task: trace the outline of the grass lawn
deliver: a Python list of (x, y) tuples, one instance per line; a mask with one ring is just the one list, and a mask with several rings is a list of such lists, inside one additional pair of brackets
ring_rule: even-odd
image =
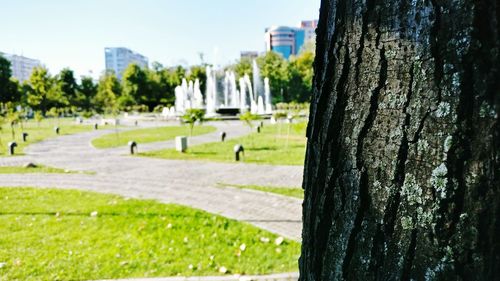
[(305, 198), (304, 197), (304, 192), (302, 188), (290, 187), (272, 187), (268, 186), (246, 185), (242, 185), (226, 184), (220, 183), (219, 186), (224, 187), (230, 187), (244, 189), (251, 189), (260, 191), (265, 192), (273, 193), (281, 195), (293, 197), (301, 199)]
[(181, 153), (173, 149), (168, 149), (156, 151), (140, 153), (139, 155), (152, 157), (172, 159), (200, 160), (221, 161), (234, 162), (234, 156), (233, 147), (237, 144), (242, 144), (245, 150), (242, 160), (244, 162), (264, 164), (287, 165), (303, 165), (304, 161), (306, 140), (305, 135), (306, 123), (299, 123), (295, 124), (284, 124), (268, 125), (263, 127), (260, 133), (252, 133), (247, 136), (229, 140), (225, 142), (218, 142), (210, 143), (189, 147), (185, 153)]
[[(18, 155), (23, 154), (23, 150), (27, 145), (57, 136), (54, 129), (57, 125), (60, 129), (60, 135), (72, 134), (92, 130), (94, 126), (88, 125), (76, 124), (73, 118), (62, 118), (58, 121), (57, 119), (46, 119), (38, 124), (35, 120), (23, 121), (23, 130), (19, 124), (14, 126), (15, 135), (14, 140), (18, 146), (15, 150), (15, 154)], [(0, 136), (0, 155), (4, 156), (8, 153), (7, 148), (7, 143), (13, 141), (12, 132), (10, 125), (6, 124), (1, 127)], [(27, 142), (23, 142), (22, 137), (22, 132), (28, 133)]]
[(297, 261), (300, 251), (299, 243), (285, 239), (281, 244), (278, 236), (247, 224), (186, 207), (170, 204), (162, 204), (155, 201), (129, 199), (118, 196), (71, 190), (19, 188), (0, 188), (0, 266), (0, 280), (93, 280), (97, 279), (186, 275), (222, 275), (226, 267), (226, 274), (259, 274), (298, 271)]
[(36, 167), (13, 166), (0, 166), (0, 174), (27, 173), (76, 173), (78, 172), (63, 169), (45, 166), (41, 165), (37, 165)]
[[(123, 146), (127, 145), (128, 141), (135, 140), (138, 144), (170, 140), (182, 135), (189, 136), (190, 132), (189, 126), (168, 126), (162, 127), (132, 130), (123, 132), (108, 134), (92, 140), (92, 145), (97, 148), (107, 148)], [(214, 132), (216, 128), (212, 126), (195, 126), (193, 132), (193, 136)]]

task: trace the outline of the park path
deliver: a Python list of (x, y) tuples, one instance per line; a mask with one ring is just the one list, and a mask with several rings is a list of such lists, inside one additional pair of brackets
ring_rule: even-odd
[[(189, 206), (238, 220), (244, 221), (291, 239), (300, 240), (301, 230), (301, 200), (293, 198), (250, 190), (225, 187), (219, 187), (219, 183), (232, 184), (275, 186), (300, 186), (302, 179), (302, 166), (280, 166), (239, 163), (225, 163), (198, 161), (168, 160), (129, 156), (127, 147), (97, 150), (89, 142), (94, 138), (114, 131), (111, 130), (98, 130), (74, 135), (62, 136), (34, 144), (25, 149), (26, 156), (0, 158), (0, 165), (20, 165), (32, 162), (71, 170), (96, 172), (92, 174), (0, 174), (0, 186), (22, 186), (68, 188), (75, 188), (139, 198), (156, 199), (162, 202), (179, 204)], [(221, 131), (225, 131), (229, 138), (241, 136), (248, 133), (249, 129), (238, 121), (227, 121), (210, 123), (218, 128), (214, 133), (192, 137), (189, 144), (197, 144), (219, 140)], [(174, 141), (167, 141), (149, 144), (139, 144), (139, 152), (174, 147)], [(159, 126), (157, 123), (140, 122), (139, 127)]]

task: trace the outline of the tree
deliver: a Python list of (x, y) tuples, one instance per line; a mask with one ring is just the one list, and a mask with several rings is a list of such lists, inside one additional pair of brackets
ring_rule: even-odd
[(93, 103), (98, 111), (106, 113), (114, 113), (118, 110), (118, 106), (117, 99), (121, 93), (121, 89), (120, 84), (115, 74), (111, 73), (105, 73), (100, 79), (98, 86), (97, 94), (95, 95)]
[(206, 82), (207, 78), (206, 73), (206, 66), (201, 65), (199, 66), (192, 66), (189, 73), (187, 80), (190, 80), (194, 82), (197, 78), (199, 80), (200, 84), (200, 88), (202, 92), (204, 92), (206, 88)]
[(18, 102), (20, 99), (20, 93), (18, 89), (18, 82), (12, 79), (11, 64), (9, 60), (0, 55), (0, 103), (13, 102)]
[(303, 187), (304, 187), (302, 250), (299, 263), (301, 280), (500, 280), (500, 244), (497, 237), (500, 232), (500, 98), (499, 5), (495, 0), (455, 1), (379, 1), (323, 0), (321, 4), (310, 116), (307, 133), (308, 140)]
[(5, 113), (4, 122), (8, 123), (11, 129), (11, 133), (12, 141), (15, 141), (15, 126), (20, 120), (20, 113), (16, 111), (15, 110), (14, 105), (11, 103), (7, 103), (5, 107)]
[(300, 53), (297, 57), (291, 57), (290, 62), (288, 65), (289, 80), (288, 83), (288, 95), (289, 101), (305, 102), (310, 100), (312, 90), (313, 66), (314, 57), (314, 53), (307, 51), (305, 51)]
[(262, 77), (268, 77), (270, 82), (270, 89), (273, 94), (272, 95), (273, 103), (284, 101), (288, 102), (290, 100), (286, 92), (288, 79), (287, 65), (287, 61), (279, 54), (275, 52), (271, 51), (262, 56), (257, 58), (257, 62), (261, 72)]
[(200, 109), (188, 109), (184, 115), (182, 117), (183, 122), (189, 125), (190, 129), (190, 136), (192, 136), (194, 125), (198, 122), (201, 124), (204, 120), (205, 113), (204, 110)]
[(252, 77), (253, 73), (252, 65), (253, 63), (252, 59), (247, 57), (244, 57), (239, 60), (232, 68), (238, 77), (242, 77), (246, 74), (250, 75), (248, 76), (251, 77)]
[(72, 70), (68, 68), (65, 68), (60, 71), (59, 75), (57, 75), (56, 80), (58, 91), (67, 102), (63, 102), (66, 104), (70, 104), (75, 105), (77, 102), (77, 83), (74, 77), (74, 74)]
[(88, 76), (82, 76), (81, 78), (81, 82), (77, 90), (76, 105), (80, 108), (86, 111), (89, 111), (93, 109), (93, 103), (92, 105), (93, 100), (97, 93), (98, 86), (93, 81), (92, 77)]
[(35, 111), (34, 114), (34, 118), (37, 123), (38, 127), (39, 127), (44, 118), (44, 117), (41, 111)]
[(174, 89), (178, 85), (180, 80), (171, 78), (176, 74), (174, 72), (164, 68), (158, 65), (152, 70), (145, 70), (147, 79), (149, 96), (148, 97), (149, 101), (148, 105), (154, 107), (148, 109), (151, 110), (155, 108), (160, 105), (164, 106), (167, 105), (169, 106), (174, 104), (175, 100)]
[(239, 116), (239, 119), (247, 124), (247, 125), (250, 129), (251, 132), (253, 129), (253, 121), (255, 121), (260, 120), (260, 116), (256, 114), (252, 114), (251, 112), (247, 111)]
[(30, 82), (31, 86), (26, 88), (28, 90), (27, 97), (27, 104), (32, 108), (36, 110), (41, 110), (43, 114), (51, 107), (53, 106), (53, 101), (51, 100), (54, 89), (54, 85), (53, 80), (48, 71), (45, 67), (35, 67), (32, 72), (30, 78)]
[(147, 77), (145, 71), (141, 67), (136, 64), (130, 64), (124, 72), (122, 79), (122, 94), (118, 100), (118, 102), (122, 108), (138, 104), (144, 104), (149, 105), (149, 97), (148, 84)]

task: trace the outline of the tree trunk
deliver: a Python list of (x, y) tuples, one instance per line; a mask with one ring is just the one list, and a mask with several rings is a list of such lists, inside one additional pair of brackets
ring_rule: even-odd
[(303, 241), (300, 262), (300, 280), (500, 280), (500, 126), (498, 118), (500, 107), (500, 49), (499, 45), (500, 5), (496, 0), (455, 1), (447, 0), (365, 0), (322, 0), (314, 68), (315, 72), (304, 177), (305, 199), (303, 205)]

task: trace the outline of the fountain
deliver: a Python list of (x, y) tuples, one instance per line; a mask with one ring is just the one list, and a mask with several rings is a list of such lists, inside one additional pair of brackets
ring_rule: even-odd
[(239, 79), (240, 91), (240, 113), (246, 112), (248, 110), (246, 98), (246, 85), (244, 77)]
[(271, 114), (273, 113), (272, 108), (271, 94), (270, 89), (269, 78), (267, 77), (265, 78), (264, 79), (264, 87), (265, 105), (265, 113), (267, 114)]
[[(187, 109), (194, 108), (206, 108), (206, 116), (215, 116), (216, 112), (227, 113), (245, 112), (249, 110), (253, 114), (263, 115), (272, 113), (271, 95), (269, 81), (267, 77), (262, 81), (259, 67), (254, 59), (252, 66), (253, 71), (252, 82), (248, 73), (236, 80), (236, 74), (232, 71), (225, 71), (222, 76), (217, 77), (217, 72), (211, 67), (207, 65), (206, 72), (207, 79), (206, 84), (205, 101), (200, 88), (200, 83), (198, 79), (193, 82), (183, 79), (181, 85), (175, 88), (175, 111), (177, 115), (184, 114)], [(220, 86), (221, 92), (217, 91)]]
[(199, 79), (196, 79), (194, 84), (194, 88), (193, 93), (194, 102), (193, 104), (195, 108), (203, 108), (204, 104), (203, 103), (203, 97), (202, 93), (200, 89), (200, 83)]
[(214, 116), (216, 113), (215, 105), (216, 101), (216, 96), (215, 98), (216, 92), (215, 73), (213, 73), (211, 66), (207, 66), (206, 71), (207, 78), (206, 87), (206, 115), (209, 116)]

